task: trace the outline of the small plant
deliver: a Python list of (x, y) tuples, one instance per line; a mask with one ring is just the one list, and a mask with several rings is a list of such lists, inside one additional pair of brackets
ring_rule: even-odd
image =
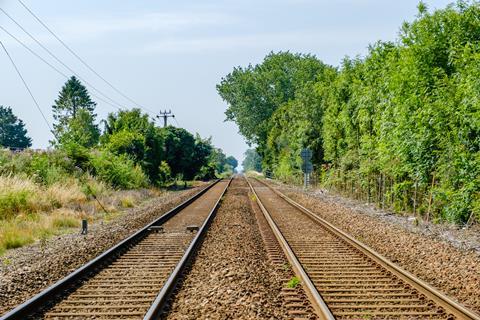
[(300, 283), (300, 279), (297, 277), (295, 276), (291, 278), (287, 283), (287, 287), (290, 288), (296, 288)]
[(73, 217), (65, 216), (60, 216), (53, 218), (52, 225), (52, 226), (58, 229), (67, 228), (73, 228), (81, 226), (79, 220)]
[(253, 202), (255, 202), (257, 199), (255, 195), (256, 194), (251, 194), (251, 196), (250, 197)]
[(126, 208), (131, 208), (135, 206), (135, 201), (132, 197), (128, 196), (127, 196), (120, 199), (120, 203), (121, 207)]
[[(2, 261), (3, 265), (5, 266), (9, 266), (12, 262), (10, 259), (6, 258), (5, 257)], [(1, 255), (1, 251), (0, 253)]]
[(286, 263), (285, 262), (282, 266), (284, 271), (288, 271), (292, 269), (291, 268), (290, 264)]
[(3, 248), (8, 249), (13, 249), (21, 247), (27, 244), (33, 243), (34, 241), (33, 237), (27, 232), (13, 232), (9, 231), (2, 235)]

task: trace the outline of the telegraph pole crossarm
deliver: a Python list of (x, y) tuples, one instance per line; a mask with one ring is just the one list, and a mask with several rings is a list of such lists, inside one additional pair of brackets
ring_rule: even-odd
[(174, 113), (173, 115), (171, 110), (170, 109), (167, 113), (166, 109), (165, 111), (160, 111), (159, 115), (157, 115), (157, 118), (163, 118), (164, 122), (164, 127), (168, 126), (167, 125), (167, 121), (168, 117), (170, 117), (174, 118), (175, 117)]

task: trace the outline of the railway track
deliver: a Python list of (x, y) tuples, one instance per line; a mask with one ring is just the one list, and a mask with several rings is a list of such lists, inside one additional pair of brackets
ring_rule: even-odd
[(480, 319), (480, 317), (444, 295), (409, 273), (390, 262), (385, 258), (354, 239), (315, 214), (266, 184), (255, 179), (248, 179), (251, 191), (296, 274), (301, 278), (303, 287), (319, 319)]
[(61, 319), (153, 319), (158, 317), (165, 302), (183, 268), (205, 232), (231, 180), (222, 180), (214, 183), (133, 235), (26, 302), (3, 316), (0, 320), (26, 319), (30, 318)]

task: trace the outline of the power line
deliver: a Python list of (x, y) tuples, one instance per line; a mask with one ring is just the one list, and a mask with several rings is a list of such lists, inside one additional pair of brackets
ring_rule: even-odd
[[(45, 46), (30, 33), (19, 23), (3, 9), (1, 7), (0, 10), (26, 34), (59, 63), (71, 72), (90, 87), (101, 95), (115, 104), (119, 107), (123, 106), (116, 101), (105, 94), (100, 90), (83, 78), (76, 72), (60, 59), (54, 54)], [(2, 29), (6, 32), (10, 34), (8, 35), (13, 36), (3, 28)], [(19, 41), (18, 39), (15, 40)]]
[[(0, 26), (1, 31), (2, 30), (7, 34), (13, 39), (35, 56), (55, 71), (67, 79), (69, 79), (69, 76), (68, 76), (53, 65), (46, 60), (41, 56), (25, 44), (19, 39), (12, 34), (7, 30), (4, 27)], [(121, 109), (118, 106), (111, 103), (107, 101), (93, 93), (89, 93), (97, 99), (119, 110)]]
[(23, 83), (26, 89), (30, 95), (36, 106), (38, 110), (41, 114), (51, 133), (53, 133), (53, 131), (48, 121), (40, 107), (32, 92), (26, 82), (22, 75), (8, 51), (1, 40), (0, 39), (0, 44), (5, 52), (16, 71)]
[(181, 127), (176, 117), (173, 117), (173, 118), (176, 123), (178, 127)]
[(93, 73), (102, 80), (109, 86), (118, 93), (128, 100), (133, 103), (137, 106), (151, 113), (155, 113), (148, 109), (143, 107), (132, 99), (130, 98), (114, 86), (96, 71), (87, 63), (76, 53), (61, 39), (28, 7), (20, 0), (17, 1), (38, 21), (50, 34), (51, 34), (74, 56), (86, 67)]

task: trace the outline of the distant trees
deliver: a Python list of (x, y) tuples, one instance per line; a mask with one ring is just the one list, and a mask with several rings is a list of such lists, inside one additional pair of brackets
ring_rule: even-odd
[[(55, 141), (51, 143), (63, 152), (71, 159), (74, 166), (97, 177), (115, 187), (128, 189), (143, 187), (149, 184), (164, 185), (176, 180), (211, 179), (224, 174), (230, 169), (218, 162), (216, 149), (212, 145), (210, 139), (203, 139), (198, 135), (194, 136), (185, 129), (169, 126), (165, 128), (158, 128), (147, 114), (136, 108), (120, 110), (109, 114), (103, 122), (105, 129), (101, 135), (96, 119), (95, 109), (96, 104), (91, 98), (85, 86), (75, 77), (71, 77), (62, 88), (57, 99), (52, 107), (55, 121), (54, 128)], [(223, 163), (226, 157), (223, 153)]]
[(246, 171), (252, 171), (262, 172), (262, 160), (258, 153), (253, 149), (249, 149), (244, 153), (245, 157), (242, 163), (243, 170)]
[(96, 114), (94, 112), (96, 104), (90, 97), (86, 88), (75, 76), (72, 76), (61, 89), (59, 96), (52, 107), (55, 121), (54, 128), (55, 144), (61, 145), (65, 145), (69, 143), (73, 143), (85, 147), (90, 147), (94, 146), (98, 143), (100, 132), (98, 127), (95, 123)]
[(0, 105), (0, 146), (6, 148), (27, 148), (31, 146), (31, 138), (27, 136), (27, 131), (25, 128), (23, 121), (15, 116), (11, 108), (12, 107), (5, 107)]
[(230, 167), (231, 165), (232, 170), (235, 170), (237, 168), (238, 164), (238, 160), (234, 157), (233, 156), (229, 156), (226, 158), (226, 162)]
[(313, 149), (313, 162), (316, 173), (324, 185), (351, 196), (400, 211), (411, 211), (427, 219), (444, 219), (449, 221), (466, 222), (480, 216), (480, 91), (479, 80), (480, 60), (477, 46), (480, 42), (480, 3), (460, 1), (444, 9), (429, 12), (424, 4), (420, 3), (418, 16), (413, 22), (403, 24), (398, 42), (378, 42), (370, 46), (368, 53), (364, 58), (345, 58), (338, 69), (324, 65), (314, 57), (279, 52), (269, 54), (261, 64), (244, 68), (238, 67), (223, 79), (217, 87), (220, 95), (228, 104), (226, 114), (227, 120), (235, 121), (248, 141), (256, 143), (258, 152), (262, 158), (263, 169), (273, 172), (277, 178), (287, 179), (301, 176), (299, 152), (302, 147)]

